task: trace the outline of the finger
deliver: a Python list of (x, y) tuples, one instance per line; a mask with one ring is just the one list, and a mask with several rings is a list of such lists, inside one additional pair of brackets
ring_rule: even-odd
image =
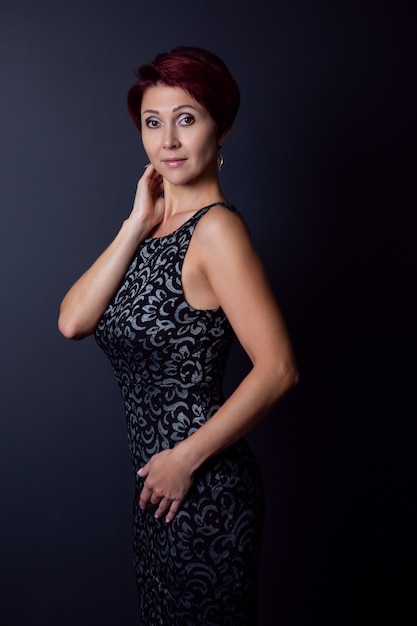
[(155, 173), (155, 170), (150, 162), (145, 167), (143, 172), (139, 179), (140, 180), (151, 180)]
[(152, 492), (150, 488), (145, 485), (144, 486), (139, 496), (139, 505), (141, 509), (146, 509), (151, 500)]
[(149, 471), (149, 463), (146, 464), (138, 470), (137, 474), (141, 477), (143, 478), (146, 477)]
[(171, 504), (171, 505), (166, 515), (165, 520), (166, 523), (170, 523), (176, 516), (181, 506), (182, 501), (176, 500), (174, 500)]
[(150, 503), (154, 506), (158, 505), (159, 504), (163, 501), (164, 497), (155, 493), (153, 491), (150, 497)]
[(158, 176), (160, 175), (159, 173), (153, 165), (154, 164), (148, 163), (145, 166), (144, 170), (144, 174), (148, 175), (150, 177), (154, 176)]
[(163, 516), (170, 507), (171, 502), (169, 499), (163, 498), (159, 501), (159, 505), (154, 514), (154, 517), (157, 519)]

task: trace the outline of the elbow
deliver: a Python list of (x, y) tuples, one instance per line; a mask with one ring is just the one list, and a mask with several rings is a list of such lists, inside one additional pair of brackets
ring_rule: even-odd
[(58, 322), (58, 329), (63, 336), (68, 339), (72, 339), (74, 340), (78, 338), (78, 334), (71, 324), (67, 324), (59, 319)]
[(296, 387), (299, 382), (300, 378), (299, 372), (297, 367), (294, 365), (293, 367), (290, 375), (289, 390), (294, 388), (295, 387)]
[(291, 391), (298, 384), (299, 380), (299, 374), (298, 370), (296, 366), (291, 366), (293, 367), (286, 368), (284, 375), (282, 377), (282, 385), (285, 393)]
[(298, 369), (295, 363), (285, 363), (279, 365), (276, 369), (274, 379), (275, 379), (274, 388), (274, 393), (276, 402), (297, 386), (300, 378)]
[(66, 315), (61, 312), (58, 319), (58, 329), (63, 336), (68, 339), (74, 340), (78, 340), (82, 339), (92, 333), (79, 328), (75, 321), (70, 319), (66, 319)]

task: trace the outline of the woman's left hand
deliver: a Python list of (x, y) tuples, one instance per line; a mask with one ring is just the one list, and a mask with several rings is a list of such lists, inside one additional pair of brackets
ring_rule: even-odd
[(176, 448), (161, 451), (153, 456), (148, 463), (141, 468), (138, 472), (139, 477), (145, 478), (145, 482), (140, 495), (139, 504), (142, 509), (146, 509), (148, 505), (157, 506), (154, 516), (156, 518), (164, 516), (166, 522), (172, 521), (178, 512), (185, 497), (192, 485), (193, 481), (193, 475), (187, 469), (180, 457)]

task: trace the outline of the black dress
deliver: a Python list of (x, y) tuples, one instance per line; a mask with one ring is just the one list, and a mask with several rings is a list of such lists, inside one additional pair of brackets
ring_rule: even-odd
[[(191, 434), (215, 413), (224, 400), (222, 384), (226, 362), (233, 336), (231, 327), (222, 309), (196, 310), (186, 302), (181, 284), (182, 264), (197, 223), (214, 204), (201, 209), (172, 234), (157, 238), (148, 237), (140, 246), (116, 295), (98, 325), (95, 338), (110, 360), (124, 399), (130, 450), (137, 485), (134, 506), (134, 551), (140, 606), (140, 625), (145, 626), (254, 626), (257, 622), (257, 581), (264, 507), (262, 481), (257, 463), (246, 441), (242, 440), (203, 464), (198, 471), (193, 485), (174, 520), (167, 524), (162, 518), (154, 519), (152, 507), (141, 510), (137, 500), (144, 481), (137, 476), (137, 471), (158, 451), (173, 447)], [(216, 202), (234, 211), (230, 204)]]

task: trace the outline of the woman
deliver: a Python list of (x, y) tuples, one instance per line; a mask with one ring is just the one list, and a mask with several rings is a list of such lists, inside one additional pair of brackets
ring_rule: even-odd
[[(244, 438), (296, 382), (298, 375), (288, 333), (245, 224), (235, 208), (227, 202), (219, 183), (220, 149), (230, 131), (239, 106), (239, 88), (224, 63), (214, 54), (199, 48), (183, 47), (158, 55), (151, 64), (140, 67), (137, 82), (128, 93), (129, 112), (140, 133), (149, 162), (138, 183), (133, 209), (111, 244), (69, 291), (61, 304), (59, 328), (65, 336), (76, 340), (95, 333), (97, 342), (110, 359), (124, 399), (131, 456), (137, 484), (134, 512), (134, 545), (141, 623), (148, 626), (251, 625), (257, 624), (257, 583), (263, 516), (262, 482), (255, 459)], [(227, 400), (223, 397), (222, 381), (233, 332), (253, 362), (251, 370)]]

